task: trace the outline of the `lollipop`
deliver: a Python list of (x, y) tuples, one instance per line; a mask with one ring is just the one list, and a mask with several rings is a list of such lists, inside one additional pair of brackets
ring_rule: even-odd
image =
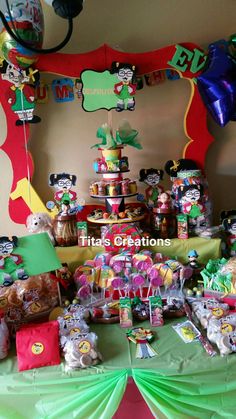
[(76, 283), (77, 283), (81, 286), (86, 285), (87, 283), (87, 275), (83, 274), (80, 275), (80, 277), (79, 275), (77, 279), (76, 277)]
[(98, 285), (99, 276), (100, 272), (100, 268), (99, 267), (93, 268), (94, 267), (84, 265), (77, 268), (74, 275), (74, 280), (78, 288), (87, 284), (91, 285), (90, 286), (91, 294), (91, 300), (93, 296), (94, 286), (94, 285)]
[(110, 266), (104, 265), (100, 267), (100, 271), (99, 284), (102, 290), (102, 298), (105, 298), (105, 290), (109, 288), (111, 284), (111, 280), (115, 277), (115, 273), (113, 269)]
[(145, 249), (143, 250), (142, 250), (138, 253), (141, 254), (146, 255), (152, 258), (153, 254), (153, 252), (149, 250)]
[[(128, 250), (134, 253), (139, 251), (140, 247), (141, 239), (138, 229), (134, 225), (126, 224), (114, 224), (110, 226), (107, 230), (104, 235), (104, 242), (110, 244), (106, 245), (105, 243), (105, 249), (108, 251), (115, 251)], [(123, 240), (116, 240), (120, 237)]]
[(135, 274), (133, 275), (132, 276), (132, 284), (136, 285), (138, 288), (139, 289), (141, 298), (143, 297), (143, 292), (142, 294), (143, 286), (145, 283), (145, 279), (143, 275), (139, 274)]
[(114, 290), (118, 289), (119, 293), (119, 296), (122, 297), (122, 293), (121, 290), (124, 289), (125, 284), (123, 278), (119, 277), (114, 277), (112, 281), (111, 280), (111, 285)]
[(131, 273), (132, 265), (132, 255), (129, 253), (123, 252), (121, 253), (116, 255), (112, 257), (110, 261), (110, 265), (116, 274), (122, 274), (127, 277)]
[(153, 264), (152, 258), (148, 255), (144, 254), (137, 254), (133, 256), (132, 261), (133, 267), (139, 272), (147, 272), (147, 270), (151, 268)]
[(84, 285), (78, 290), (77, 295), (79, 298), (79, 299), (83, 300), (87, 300), (89, 296), (92, 296), (92, 290), (90, 285), (89, 284), (85, 284), (87, 285)]
[(114, 272), (117, 273), (121, 273), (123, 270), (123, 265), (122, 261), (115, 261), (113, 267)]
[(94, 259), (95, 266), (109, 265), (112, 255), (111, 253), (107, 252), (102, 252), (97, 254)]
[(160, 277), (161, 275), (163, 282), (164, 287), (165, 285), (165, 289), (169, 288), (173, 283), (173, 272), (171, 268), (167, 265), (164, 263), (158, 263), (152, 266), (158, 270)]
[(163, 284), (163, 279), (159, 273), (160, 272), (155, 269), (151, 269), (151, 270), (149, 273), (149, 277), (150, 281), (148, 291), (147, 297), (149, 297), (151, 288), (154, 290), (154, 292), (152, 292), (152, 295), (155, 295), (155, 291), (157, 289), (158, 290), (158, 294), (160, 294), (160, 286), (164, 285)]
[(82, 265), (77, 268), (74, 275), (74, 280), (76, 284), (79, 283), (80, 285), (80, 278), (83, 274), (83, 277), (86, 276), (86, 281), (87, 283), (91, 283), (95, 282), (95, 274), (96, 272), (94, 268), (90, 266), (84, 265)]

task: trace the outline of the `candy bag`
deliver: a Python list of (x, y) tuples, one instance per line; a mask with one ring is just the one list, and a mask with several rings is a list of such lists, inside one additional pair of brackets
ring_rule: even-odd
[(37, 324), (30, 324), (21, 328), (16, 334), (16, 345), (18, 365), (18, 370), (22, 371), (35, 368), (60, 364), (59, 341), (59, 325), (57, 321), (48, 322)]

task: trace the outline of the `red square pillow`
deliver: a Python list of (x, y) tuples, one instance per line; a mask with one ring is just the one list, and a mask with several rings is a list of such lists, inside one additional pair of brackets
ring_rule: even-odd
[(47, 366), (60, 364), (59, 337), (59, 325), (57, 321), (48, 322), (37, 324), (30, 324), (20, 329), (16, 334), (16, 345), (18, 364), (18, 370), (20, 371)]

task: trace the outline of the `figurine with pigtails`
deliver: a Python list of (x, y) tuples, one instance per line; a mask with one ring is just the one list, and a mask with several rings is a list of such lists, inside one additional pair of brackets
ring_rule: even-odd
[(158, 183), (163, 179), (163, 170), (151, 168), (149, 169), (141, 169), (139, 173), (140, 177), (139, 181), (144, 183), (148, 185), (148, 187), (145, 191), (146, 200), (144, 200), (148, 208), (153, 208), (158, 206), (158, 199), (160, 195), (164, 192), (164, 188)]
[(136, 67), (130, 64), (126, 63), (113, 62), (111, 68), (110, 73), (116, 75), (118, 82), (114, 86), (114, 92), (117, 98), (117, 103), (116, 112), (120, 112), (126, 109), (130, 111), (135, 110), (135, 101), (134, 96), (136, 92), (137, 87), (136, 74), (135, 75)]
[(220, 216), (223, 228), (226, 233), (227, 237), (226, 238), (227, 252), (229, 256), (235, 256), (236, 254), (236, 210), (231, 210), (227, 211), (222, 211)]
[(197, 230), (202, 226), (206, 225), (206, 208), (203, 201), (204, 191), (202, 184), (191, 184), (186, 186), (180, 186), (178, 189), (178, 200), (180, 204), (181, 213), (187, 214), (190, 230)]
[(71, 189), (76, 183), (76, 176), (68, 173), (60, 173), (58, 174), (52, 173), (49, 178), (49, 185), (53, 187), (57, 190), (54, 196), (55, 204), (52, 200), (47, 203), (47, 207), (52, 210), (55, 205), (57, 205), (59, 210), (59, 214), (64, 215), (74, 213), (76, 212), (77, 202), (77, 194)]

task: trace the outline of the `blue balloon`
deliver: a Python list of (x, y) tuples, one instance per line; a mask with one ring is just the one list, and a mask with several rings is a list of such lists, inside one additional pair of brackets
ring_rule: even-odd
[(197, 79), (197, 83), (200, 94), (205, 105), (216, 122), (222, 127), (226, 125), (231, 120), (236, 120), (236, 64), (234, 58), (230, 56), (227, 49), (224, 44), (217, 42), (209, 45), (208, 67)]

